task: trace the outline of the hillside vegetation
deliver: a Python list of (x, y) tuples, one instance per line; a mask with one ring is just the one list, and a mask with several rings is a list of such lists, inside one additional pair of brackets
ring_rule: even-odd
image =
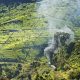
[(33, 2), (35, 3), (30, 2), (32, 3), (24, 3), (9, 5), (1, 4), (0, 7), (0, 80), (79, 80), (80, 78), (80, 28), (75, 26), (73, 29), (73, 30), (75, 34), (75, 41), (68, 46), (67, 47), (65, 46), (61, 48), (55, 56), (53, 60), (55, 60), (55, 64), (57, 67), (56, 71), (55, 71), (48, 65), (47, 64), (47, 60), (44, 56), (44, 52), (43, 54), (44, 49), (47, 45), (48, 40), (50, 36), (49, 35), (46, 27), (47, 25), (47, 21), (44, 17), (40, 17), (38, 13), (37, 14), (37, 9), (39, 5), (40, 4)]

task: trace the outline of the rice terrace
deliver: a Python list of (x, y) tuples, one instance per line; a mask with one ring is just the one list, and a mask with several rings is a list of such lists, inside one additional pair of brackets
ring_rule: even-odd
[(80, 1), (78, 0), (0, 0), (0, 80), (80, 80)]

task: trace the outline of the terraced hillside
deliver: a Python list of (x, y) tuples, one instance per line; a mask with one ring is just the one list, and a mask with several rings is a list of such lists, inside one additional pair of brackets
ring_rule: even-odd
[[(43, 44), (46, 40), (44, 39), (44, 35), (46, 38), (47, 32), (45, 34), (45, 23), (42, 23), (46, 20), (43, 18), (39, 18), (37, 17), (36, 8), (36, 4), (34, 3), (26, 3), (28, 4), (23, 4), (18, 6), (15, 8), (11, 7), (9, 11), (7, 9), (6, 12), (1, 12), (0, 27), (0, 34), (1, 32), (0, 37), (1, 37), (0, 41), (1, 51), (0, 51), (2, 54), (1, 58), (5, 58), (5, 56), (9, 58), (17, 58), (17, 56), (21, 56), (19, 55), (23, 56), (26, 54), (24, 53), (23, 55), (24, 50), (22, 50), (28, 48), (26, 47), (31, 48), (28, 46), (32, 46), (32, 48), (35, 44), (37, 46), (38, 44), (38, 46)], [(5, 10), (7, 8), (9, 8), (7, 7), (5, 8), (3, 9)], [(4, 7), (5, 7), (6, 6), (2, 6)], [(8, 55), (5, 55), (6, 54)]]
[[(0, 8), (0, 62), (1, 66), (7, 65), (11, 64), (10, 65), (22, 64), (27, 61), (33, 60), (35, 57), (36, 55), (37, 57), (40, 52), (40, 50), (44, 48), (45, 46), (45, 42), (46, 44), (47, 39), (44, 38), (48, 35), (46, 30), (46, 33), (45, 30), (46, 20), (43, 18), (41, 18), (37, 17), (38, 13), (37, 15), (36, 8), (37, 4), (33, 3), (24, 3), (22, 4), (21, 4), (17, 6), (15, 6), (15, 5), (11, 7), (11, 5), (5, 6), (7, 5), (1, 5)], [(43, 55), (43, 54), (44, 53), (40, 54)]]
[[(47, 60), (44, 56), (43, 51), (44, 49), (47, 45), (48, 40), (50, 36), (49, 35), (46, 26), (47, 26), (47, 22), (45, 18), (44, 17), (40, 17), (38, 13), (37, 14), (37, 9), (39, 5), (39, 3), (34, 1), (27, 3), (26, 3), (10, 4), (1, 4), (0, 7), (0, 80), (2, 80), (2, 78), (5, 80), (72, 80), (74, 79), (79, 80), (80, 72), (80, 63), (79, 65), (80, 59), (80, 49), (79, 51), (80, 43), (80, 28), (78, 27), (73, 28), (73, 30), (75, 33), (75, 42), (74, 48), (69, 57), (65, 56), (66, 53), (64, 48), (60, 50), (59, 55), (55, 55), (55, 60), (57, 63), (57, 71), (53, 71), (53, 69), (47, 65)], [(63, 54), (64, 52), (65, 54)], [(72, 74), (73, 72), (73, 76)], [(0, 0), (1, 1), (3, 0)]]

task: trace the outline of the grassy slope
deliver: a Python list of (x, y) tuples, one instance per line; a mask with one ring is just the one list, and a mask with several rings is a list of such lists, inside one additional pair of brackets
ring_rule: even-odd
[[(0, 57), (4, 57), (3, 56), (6, 58), (7, 57), (11, 57), (11, 58), (16, 56), (22, 54), (21, 56), (24, 54), (19, 50), (22, 49), (22, 48), (30, 45), (32, 46), (36, 45), (40, 45), (44, 43), (46, 41), (43, 36), (46, 36), (47, 35), (47, 31), (45, 34), (44, 30), (39, 31), (39, 29), (44, 29), (45, 27), (44, 28), (45, 23), (43, 23), (45, 20), (41, 18), (38, 18), (36, 17), (37, 15), (36, 11), (35, 13), (36, 9), (36, 4), (32, 3), (28, 4), (24, 4), (20, 5), (15, 8), (9, 10), (9, 12), (7, 9), (6, 13), (2, 13), (1, 12), (2, 16), (0, 20), (1, 25), (0, 28), (1, 31), (0, 38), (1, 36), (0, 41), (1, 50), (0, 51), (1, 55)], [(12, 51), (14, 50), (12, 49), (18, 49), (16, 50)], [(8, 50), (6, 49), (10, 49), (10, 51)], [(11, 54), (13, 53), (13, 55), (9, 55)], [(13, 56), (14, 54), (15, 56)]]
[[(71, 53), (73, 53), (68, 59), (67, 57), (66, 64), (64, 58), (62, 59), (60, 58), (59, 60), (63, 61), (65, 64), (62, 66), (61, 64), (57, 64), (60, 65), (57, 70), (58, 71), (53, 71), (52, 68), (51, 68), (46, 64), (47, 60), (43, 57), (39, 59), (35, 59), (35, 55), (36, 55), (40, 52), (39, 49), (33, 48), (33, 46), (37, 45), (41, 45), (46, 43), (47, 39), (46, 36), (48, 36), (48, 32), (45, 30), (46, 20), (43, 18), (39, 18), (35, 16), (39, 15), (36, 13), (36, 4), (34, 3), (29, 3), (31, 4), (26, 4), (20, 5), (15, 8), (13, 8), (9, 10), (5, 7), (3, 8), (7, 11), (4, 13), (0, 13), (0, 59), (8, 59), (6, 58), (14, 59), (18, 59), (19, 61), (19, 63), (11, 62), (6, 63), (0, 62), (0, 64), (7, 64), (7, 65), (2, 67), (5, 69), (1, 72), (0, 71), (0, 75), (5, 75), (9, 78), (11, 77), (9, 76), (16, 74), (16, 76), (11, 80), (20, 80), (22, 77), (24, 80), (28, 80), (28, 75), (30, 74), (32, 78), (32, 80), (63, 80), (61, 79), (67, 80), (71, 80), (70, 74), (71, 75), (73, 73), (72, 77), (75, 78), (79, 74), (80, 76), (79, 70), (80, 72), (80, 66), (79, 62), (80, 62), (78, 58), (80, 57), (80, 54), (78, 54), (78, 49), (80, 45), (79, 39), (77, 42), (76, 40), (75, 50)], [(80, 30), (79, 28), (75, 28), (74, 31), (76, 36), (80, 37)], [(57, 61), (57, 63), (60, 63), (60, 61)], [(16, 73), (17, 70), (18, 76)], [(29, 48), (24, 48), (27, 47)], [(59, 53), (60, 54), (63, 52)], [(77, 64), (76, 62), (77, 60)]]

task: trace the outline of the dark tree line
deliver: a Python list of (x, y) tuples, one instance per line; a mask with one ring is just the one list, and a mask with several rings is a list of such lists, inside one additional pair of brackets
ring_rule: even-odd
[(0, 4), (4, 4), (7, 5), (17, 3), (17, 4), (24, 3), (32, 3), (37, 1), (41, 1), (39, 0), (0, 0)]

